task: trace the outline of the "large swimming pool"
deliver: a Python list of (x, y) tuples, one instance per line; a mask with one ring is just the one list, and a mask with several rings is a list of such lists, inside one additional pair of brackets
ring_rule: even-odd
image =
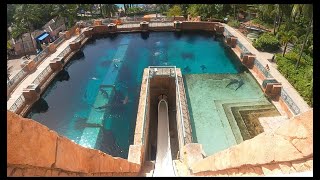
[[(99, 149), (111, 155), (127, 158), (129, 145), (133, 143), (133, 138), (143, 69), (148, 66), (167, 65), (174, 65), (182, 70), (187, 91), (192, 128), (195, 141), (202, 144), (207, 156), (237, 143), (232, 127), (227, 121), (226, 117), (219, 118), (223, 113), (218, 101), (238, 100), (243, 102), (249, 99), (256, 101), (266, 101), (261, 91), (250, 75), (244, 74), (244, 68), (232, 54), (229, 49), (225, 47), (221, 41), (215, 41), (210, 33), (202, 32), (191, 32), (179, 34), (171, 32), (157, 32), (149, 34), (148, 38), (143, 37), (140, 33), (121, 34), (101, 37), (90, 40), (54, 80), (39, 100), (31, 109), (27, 116), (43, 124), (83, 146)], [(242, 77), (244, 85), (235, 91), (234, 83), (226, 88), (226, 84), (232, 79)]]

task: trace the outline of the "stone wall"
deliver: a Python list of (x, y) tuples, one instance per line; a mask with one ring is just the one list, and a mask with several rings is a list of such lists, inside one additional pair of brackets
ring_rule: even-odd
[[(283, 172), (281, 166), (295, 166), (292, 164), (301, 164), (298, 166), (293, 168), (297, 171), (304, 171), (312, 168), (313, 154), (313, 109), (291, 119), (274, 131), (264, 132), (253, 138), (236, 145), (193, 163), (190, 167), (192, 173), (196, 175), (212, 175), (226, 171), (231, 171), (236, 169), (251, 168), (251, 171), (263, 171), (263, 168), (275, 169), (280, 166), (280, 172)], [(254, 166), (256, 170), (252, 169)]]
[(140, 165), (118, 157), (113, 157), (98, 150), (83, 147), (60, 135), (34, 120), (23, 118), (7, 110), (7, 176), (94, 176), (136, 176), (140, 170)]
[(211, 22), (190, 22), (184, 21), (183, 23), (182, 21), (182, 26), (181, 26), (182, 28), (180, 29), (185, 30), (204, 30), (213, 31), (214, 29), (214, 25), (217, 23)]

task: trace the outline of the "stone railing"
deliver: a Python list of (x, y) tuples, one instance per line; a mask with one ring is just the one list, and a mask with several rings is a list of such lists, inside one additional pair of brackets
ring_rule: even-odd
[(49, 48), (47, 47), (37, 55), (33, 60), (33, 62), (34, 60), (36, 64), (37, 63), (45, 59), (49, 54)]
[(19, 109), (20, 109), (23, 104), (24, 104), (25, 100), (24, 96), (23, 95), (22, 93), (19, 97), (13, 104), (9, 109), (10, 111), (15, 112)]
[[(294, 115), (298, 115), (300, 113), (300, 109), (294, 101), (286, 92), (283, 87), (281, 90), (281, 94), (280, 96), (281, 98), (294, 114)], [(257, 58), (255, 58), (254, 63), (255, 67), (266, 77), (264, 78), (273, 78), (273, 77), (269, 71), (263, 66)], [(242, 54), (247, 53), (251, 53), (238, 39), (237, 41), (237, 45), (242, 52), (240, 53)], [(228, 31), (227, 28), (223, 28), (226, 30), (224, 31), (226, 35), (234, 35)]]
[(8, 81), (7, 82), (7, 90), (14, 88), (20, 81), (21, 80), (29, 73), (24, 70), (25, 65), (13, 78)]
[(168, 26), (173, 27), (174, 25), (174, 23), (172, 22), (163, 22), (159, 21), (161, 22), (151, 22), (149, 23), (149, 27), (167, 27)]
[(34, 84), (38, 84), (41, 85), (42, 81), (47, 79), (44, 78), (48, 76), (47, 75), (51, 72), (52, 72), (52, 70), (50, 66), (48, 65), (37, 77), (32, 83)]
[(282, 87), (281, 93), (281, 97), (293, 112), (296, 116), (297, 115), (300, 113), (300, 109), (290, 97)]
[(64, 58), (66, 54), (69, 54), (67, 53), (71, 52), (70, 46), (68, 46), (57, 56), (60, 58)]
[(64, 34), (61, 36), (53, 42), (56, 48), (57, 47), (63, 42), (64, 42), (65, 38), (65, 34)]
[(263, 66), (259, 61), (255, 59), (254, 62), (254, 64), (266, 78), (273, 78), (273, 77), (268, 70), (264, 67)]
[(113, 157), (98, 150), (83, 147), (60, 135), (56, 132), (41, 124), (33, 120), (24, 118), (23, 118), (7, 110), (7, 176), (136, 176), (140, 170), (141, 166), (140, 165), (118, 157)]
[(76, 42), (80, 41), (80, 42), (85, 38), (85, 34), (83, 33), (81, 33), (76, 39), (71, 42)]
[(145, 142), (145, 132), (147, 128), (146, 127), (146, 123), (148, 115), (147, 115), (149, 111), (148, 112), (149, 100), (148, 102), (149, 97), (150, 85), (149, 86), (150, 79), (149, 81), (150, 72), (148, 72), (146, 85), (145, 94), (145, 103), (143, 117), (142, 136), (142, 143), (144, 146)]
[(127, 24), (117, 25), (117, 28), (120, 29), (135, 28), (140, 28), (140, 22), (136, 22), (138, 23)]

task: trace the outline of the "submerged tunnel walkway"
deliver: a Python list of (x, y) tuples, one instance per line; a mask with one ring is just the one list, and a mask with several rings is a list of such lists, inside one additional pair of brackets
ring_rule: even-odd
[(153, 176), (155, 177), (164, 176), (175, 176), (174, 166), (173, 164), (171, 152), (170, 142), (169, 125), (168, 106), (167, 99), (165, 95), (161, 95), (159, 98), (158, 111), (158, 124), (157, 145), (157, 150), (156, 157), (155, 168)]

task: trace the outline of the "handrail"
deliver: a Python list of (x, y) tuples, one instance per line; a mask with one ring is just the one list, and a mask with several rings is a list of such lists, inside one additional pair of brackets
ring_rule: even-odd
[(62, 58), (71, 51), (70, 46), (68, 46), (57, 56)]
[(65, 34), (63, 34), (63, 35), (56, 39), (53, 43), (54, 43), (56, 47), (60, 45), (65, 39)]
[(22, 76), (23, 78), (25, 74), (28, 74), (26, 73), (28, 72), (24, 71), (24, 67), (27, 65), (25, 65), (13, 78), (8, 81), (7, 82), (7, 89), (9, 89), (21, 79), (22, 79)]
[(35, 84), (40, 84), (44, 77), (47, 76), (50, 72), (51, 71), (51, 67), (48, 65), (37, 77), (32, 83)]
[(47, 47), (37, 55), (37, 56), (32, 60), (36, 62), (44, 60), (45, 58), (49, 53), (49, 48)]
[(25, 100), (24, 96), (22, 95), (24, 94), (21, 94), (9, 109), (9, 111), (16, 112), (17, 110), (18, 109), (19, 109)]

